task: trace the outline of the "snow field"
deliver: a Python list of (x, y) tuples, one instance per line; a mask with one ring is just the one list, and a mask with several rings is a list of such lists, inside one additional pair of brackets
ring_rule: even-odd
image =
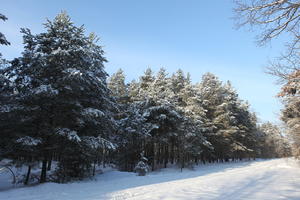
[(193, 199), (216, 200), (255, 200), (259, 199), (268, 200), (279, 200), (283, 199), (292, 200), (300, 200), (300, 172), (298, 162), (290, 158), (288, 159), (282, 159), (264, 160), (234, 163), (212, 164), (198, 166), (193, 169), (184, 169), (182, 173), (179, 169), (173, 168), (163, 169), (157, 172), (153, 172), (144, 177), (138, 176), (134, 173), (114, 171), (109, 171), (99, 175), (93, 180), (64, 184), (48, 183), (36, 186), (13, 189), (0, 192), (0, 199), (11, 200), (116, 200), (155, 200), (163, 199), (170, 200)]

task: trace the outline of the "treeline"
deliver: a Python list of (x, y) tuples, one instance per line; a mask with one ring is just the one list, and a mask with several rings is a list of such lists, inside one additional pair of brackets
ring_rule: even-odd
[(140, 152), (145, 152), (153, 171), (158, 168), (166, 167), (168, 163), (176, 163), (183, 167), (194, 164), (210, 162), (225, 162), (231, 160), (235, 160), (259, 158), (268, 158), (288, 156), (290, 152), (288, 143), (282, 135), (280, 129), (271, 123), (257, 124), (257, 119), (254, 113), (250, 112), (248, 103), (241, 100), (229, 81), (223, 84), (214, 74), (205, 73), (199, 83), (192, 84), (189, 75), (180, 70), (168, 76), (166, 71), (162, 67), (155, 76), (149, 67), (138, 81), (133, 81), (129, 84), (125, 84), (125, 76), (121, 70), (111, 76), (108, 82), (108, 86), (119, 105), (121, 111), (118, 116), (119, 122), (117, 155), (119, 156), (118, 165), (124, 170), (132, 171), (139, 158)]
[[(83, 26), (78, 27), (73, 24), (66, 13), (61, 13), (54, 20), (45, 22), (45, 32), (38, 34), (32, 34), (29, 29), (23, 29), (24, 49), (21, 56), (10, 61), (1, 58), (0, 79), (0, 159), (7, 158), (18, 164), (27, 166), (28, 170), (24, 180), (25, 185), (29, 182), (32, 166), (41, 165), (39, 182), (50, 181), (64, 182), (74, 179), (79, 179), (94, 175), (97, 165), (111, 163), (123, 170), (132, 171), (139, 160), (142, 152), (152, 170), (165, 167), (169, 164), (177, 164), (182, 168), (193, 164), (255, 158), (260, 157), (269, 158), (289, 155), (289, 148), (277, 127), (269, 123), (258, 126), (255, 114), (249, 111), (249, 105), (238, 98), (238, 95), (229, 82), (223, 83), (214, 75), (210, 73), (204, 74), (200, 83), (192, 84), (189, 75), (180, 70), (170, 76), (162, 68), (155, 76), (149, 68), (137, 81), (126, 84), (123, 72), (119, 71), (107, 80), (108, 75), (104, 69), (105, 58), (94, 34), (86, 36)], [(49, 177), (49, 170), (53, 170), (53, 163), (56, 163), (55, 173)]]

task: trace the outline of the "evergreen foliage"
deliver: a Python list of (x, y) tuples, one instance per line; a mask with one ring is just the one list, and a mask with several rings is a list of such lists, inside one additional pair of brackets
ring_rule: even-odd
[[(277, 127), (269, 123), (258, 126), (255, 114), (251, 112), (248, 104), (240, 99), (230, 82), (224, 83), (211, 73), (205, 73), (199, 83), (192, 83), (189, 75), (180, 70), (169, 75), (163, 67), (155, 74), (149, 67), (137, 81), (126, 82), (124, 72), (120, 69), (107, 80), (108, 76), (104, 69), (104, 53), (95, 34), (85, 35), (84, 26), (76, 27), (64, 11), (52, 21), (48, 20), (45, 24), (45, 32), (33, 35), (29, 29), (22, 29), (24, 41), (24, 50), (21, 56), (9, 62), (1, 59), (0, 78), (0, 158), (7, 158), (29, 167), (23, 183), (28, 184), (32, 167), (39, 164), (41, 168), (39, 182), (50, 181), (48, 171), (52, 170), (53, 161), (56, 165), (54, 181), (63, 182), (80, 179), (94, 175), (98, 165), (115, 164), (119, 169), (127, 171), (136, 171), (143, 176), (149, 169), (154, 170), (175, 164), (182, 168), (205, 162), (226, 162), (230, 160), (249, 159), (260, 157), (280, 157), (289, 155), (289, 146)], [(0, 14), (0, 19), (7, 19)]]
[[(63, 12), (56, 17), (53, 21), (49, 21), (45, 24), (46, 32), (34, 36), (29, 29), (22, 29), (25, 47), (21, 57), (13, 60), (7, 76), (15, 82), (15, 90), (18, 107), (14, 113), (22, 118), (15, 123), (21, 128), (13, 131), (16, 141), (28, 136), (33, 140), (38, 140), (38, 152), (35, 159), (43, 161), (40, 182), (46, 182), (46, 166), (53, 159), (59, 159), (59, 170), (63, 172), (62, 181), (67, 180), (67, 177), (84, 177), (84, 173), (90, 170), (95, 155), (87, 153), (87, 149), (92, 149), (96, 143), (98, 149), (109, 149), (113, 146), (111, 142), (116, 124), (111, 116), (116, 107), (115, 103), (109, 94), (106, 82), (107, 75), (102, 64), (106, 61), (103, 55), (103, 49), (97, 45), (97, 37), (93, 34), (84, 36), (84, 26), (78, 27), (74, 26), (67, 14)], [(90, 143), (85, 141), (87, 137), (95, 139)]]

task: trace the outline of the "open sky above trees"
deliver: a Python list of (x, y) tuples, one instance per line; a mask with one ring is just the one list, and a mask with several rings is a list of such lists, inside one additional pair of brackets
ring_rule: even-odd
[(106, 71), (110, 74), (116, 72), (118, 68), (122, 68), (127, 76), (127, 81), (135, 79), (149, 67), (157, 71), (161, 67), (165, 67), (170, 74), (180, 68), (186, 72), (191, 72), (192, 82), (198, 82), (203, 74), (208, 71), (214, 73), (222, 80), (230, 80), (242, 99), (248, 100), (254, 110), (263, 121), (277, 121), (280, 109), (280, 102), (275, 97), (280, 87), (275, 85), (275, 78), (264, 73), (264, 68), (269, 60), (279, 55), (284, 47), (283, 38), (276, 39), (270, 44), (264, 47), (257, 46), (254, 42), (256, 33), (250, 32), (245, 28), (240, 30), (234, 29), (234, 21), (230, 18), (234, 16), (232, 10), (234, 6), (232, 1), (198, 1), (194, 0), (188, 1), (153, 1), (149, 2), (143, 1), (91, 1), (84, 3), (80, 1), (62, 1), (55, 0), (47, 2), (28, 0), (30, 1), (5, 1), (1, 3), (1, 12), (10, 19), (1, 25), (1, 30), (10, 42), (12, 46), (1, 46), (0, 50), (5, 58), (9, 59), (18, 56), (23, 49), (21, 34), (16, 34), (21, 27), (29, 27), (33, 33), (40, 33), (43, 28), (41, 24), (45, 22), (46, 17), (52, 18), (62, 10), (66, 10), (76, 24), (85, 24), (88, 32), (94, 32), (100, 36), (106, 58), (110, 61), (106, 65)]

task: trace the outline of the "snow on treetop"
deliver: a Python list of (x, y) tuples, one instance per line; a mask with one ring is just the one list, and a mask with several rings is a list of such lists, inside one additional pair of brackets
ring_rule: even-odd
[(78, 136), (76, 131), (71, 130), (67, 128), (58, 128), (56, 132), (59, 135), (66, 137), (68, 140), (77, 142), (81, 142), (81, 138)]
[(25, 146), (36, 146), (41, 143), (42, 143), (41, 139), (33, 138), (29, 136), (24, 136), (26, 137), (22, 137), (16, 140), (16, 142)]

